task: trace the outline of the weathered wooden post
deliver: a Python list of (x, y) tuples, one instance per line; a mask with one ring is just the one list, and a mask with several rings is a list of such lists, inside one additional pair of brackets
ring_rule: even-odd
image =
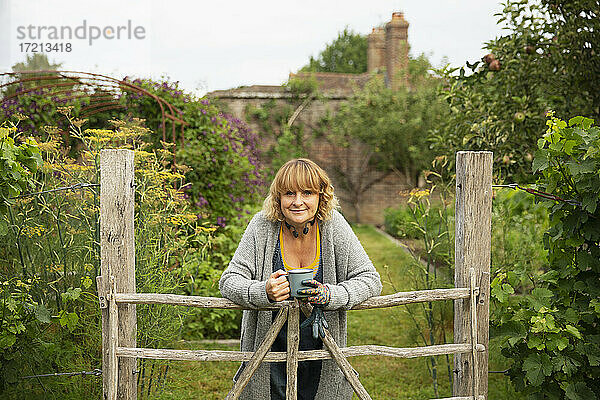
[[(135, 293), (134, 199), (134, 151), (119, 149), (101, 150), (100, 157), (100, 235), (101, 257), (101, 277), (98, 281), (98, 291), (100, 296), (109, 294), (111, 290), (111, 276), (114, 277), (114, 284), (118, 293)], [(117, 330), (112, 326), (109, 311), (111, 307), (102, 308), (102, 339), (103, 399), (107, 400), (116, 398), (129, 400), (137, 398), (137, 381), (134, 377), (136, 358), (119, 358), (117, 372), (111, 364), (111, 347), (116, 350), (116, 344), (110, 340), (109, 332), (118, 331), (118, 346), (123, 347), (136, 347), (136, 312), (135, 305), (121, 304), (118, 308), (118, 319), (113, 316), (112, 321), (118, 320)]]
[[(482, 151), (478, 152), (466, 151), (457, 153), (456, 162), (455, 248), (455, 287), (470, 287), (470, 268), (474, 269), (475, 279), (480, 289), (477, 299), (476, 321), (477, 325), (476, 334), (478, 343), (485, 345), (485, 351), (478, 353), (477, 370), (474, 371), (473, 354), (467, 353), (454, 355), (455, 376), (452, 395), (462, 397), (478, 395), (487, 399), (488, 379), (489, 310), (489, 300), (491, 245), (492, 172), (493, 156), (492, 152)], [(471, 299), (461, 299), (454, 302), (454, 343), (472, 343), (471, 320)]]
[(286, 400), (297, 400), (297, 380), (298, 358), (299, 340), (300, 342), (299, 331), (300, 330), (299, 323), (300, 310), (298, 299), (294, 299), (292, 304), (290, 306), (288, 315), (287, 344), (287, 362), (286, 366), (287, 372)]

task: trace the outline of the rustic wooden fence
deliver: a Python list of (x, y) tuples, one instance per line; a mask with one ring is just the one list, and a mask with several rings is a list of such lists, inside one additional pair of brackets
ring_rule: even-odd
[[(454, 300), (454, 343), (411, 348), (398, 348), (376, 345), (351, 346), (340, 349), (326, 329), (323, 341), (325, 350), (298, 351), (299, 312), (310, 313), (310, 306), (294, 300), (284, 301), (259, 310), (278, 310), (278, 314), (261, 345), (255, 352), (203, 350), (182, 350), (137, 348), (136, 343), (136, 304), (165, 304), (205, 308), (244, 309), (227, 299), (218, 298), (135, 292), (135, 264), (133, 211), (134, 193), (133, 152), (128, 150), (106, 150), (101, 152), (101, 199), (100, 203), (101, 275), (97, 278), (99, 301), (102, 314), (103, 374), (103, 393), (106, 400), (124, 399), (129, 400), (138, 398), (135, 375), (136, 358), (205, 361), (246, 361), (246, 367), (225, 399), (237, 399), (262, 362), (287, 362), (287, 398), (296, 400), (297, 396), (297, 366), (299, 361), (334, 359), (361, 400), (372, 399), (354, 373), (347, 357), (370, 355), (409, 358), (454, 354), (454, 378), (453, 397), (442, 400), (487, 400), (489, 308), (489, 271), (491, 248), (491, 208), (492, 152), (457, 152), (455, 222), (456, 228), (455, 257), (455, 288), (407, 292), (375, 297), (355, 306), (353, 311), (396, 306), (414, 303), (447, 300)], [(288, 322), (287, 352), (270, 352), (271, 345), (287, 320)]]

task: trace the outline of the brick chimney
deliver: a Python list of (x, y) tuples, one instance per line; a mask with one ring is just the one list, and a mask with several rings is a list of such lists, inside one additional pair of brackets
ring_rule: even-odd
[(384, 28), (380, 27), (372, 28), (372, 33), (368, 35), (368, 68), (367, 72), (369, 73), (382, 71), (386, 67), (385, 62), (385, 32)]
[(387, 84), (393, 89), (397, 89), (402, 86), (407, 84), (408, 80), (407, 73), (409, 45), (407, 39), (407, 32), (409, 24), (404, 18), (403, 12), (394, 12), (392, 15), (392, 20), (385, 25), (385, 52), (386, 80)]

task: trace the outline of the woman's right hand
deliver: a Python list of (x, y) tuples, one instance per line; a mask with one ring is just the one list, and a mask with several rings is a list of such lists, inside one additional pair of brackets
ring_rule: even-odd
[(289, 283), (287, 279), (286, 280), (287, 272), (280, 269), (271, 274), (266, 283), (266, 291), (268, 298), (272, 301), (282, 301), (288, 299), (290, 296), (290, 292)]

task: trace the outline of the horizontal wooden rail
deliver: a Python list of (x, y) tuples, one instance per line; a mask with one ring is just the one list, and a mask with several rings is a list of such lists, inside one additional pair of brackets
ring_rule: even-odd
[[(116, 293), (116, 303), (141, 304), (165, 304), (204, 308), (229, 309), (244, 309), (246, 308), (224, 298), (212, 297), (190, 296), (171, 294), (141, 293)], [(260, 308), (266, 310), (277, 310), (282, 307), (289, 305), (289, 301), (276, 303), (272, 306), (265, 308)]]
[[(212, 297), (189, 296), (170, 294), (140, 293), (117, 293), (115, 297), (117, 303), (138, 304), (165, 304), (204, 308), (233, 309), (249, 309), (224, 298)], [(390, 307), (407, 304), (444, 300), (448, 300), (465, 299), (470, 297), (470, 292), (469, 288), (456, 288), (452, 289), (440, 289), (404, 292), (400, 292), (389, 295), (373, 297), (360, 304), (351, 309), (358, 310)], [(277, 310), (282, 307), (291, 305), (291, 301), (284, 301), (275, 303), (271, 306), (257, 309), (262, 310)]]
[(389, 295), (373, 297), (353, 307), (352, 310), (357, 310), (390, 307), (407, 304), (446, 300), (466, 299), (470, 297), (470, 292), (469, 288), (454, 288), (450, 289), (439, 289), (403, 292), (399, 292)]
[[(123, 357), (174, 360), (197, 361), (248, 361), (253, 357), (253, 352), (213, 350), (182, 350), (137, 348), (117, 347), (117, 356)], [(412, 358), (450, 354), (467, 353), (472, 352), (472, 344), (448, 344), (409, 348), (398, 348), (374, 345), (364, 345), (341, 348), (341, 352), (345, 357), (366, 356), (385, 356), (401, 358)], [(310, 350), (308, 351), (298, 351), (298, 361), (331, 359), (331, 354), (326, 350)], [(265, 362), (286, 362), (286, 352), (268, 352), (264, 359)], [(484, 346), (479, 344), (476, 349), (481, 352), (485, 350)]]

